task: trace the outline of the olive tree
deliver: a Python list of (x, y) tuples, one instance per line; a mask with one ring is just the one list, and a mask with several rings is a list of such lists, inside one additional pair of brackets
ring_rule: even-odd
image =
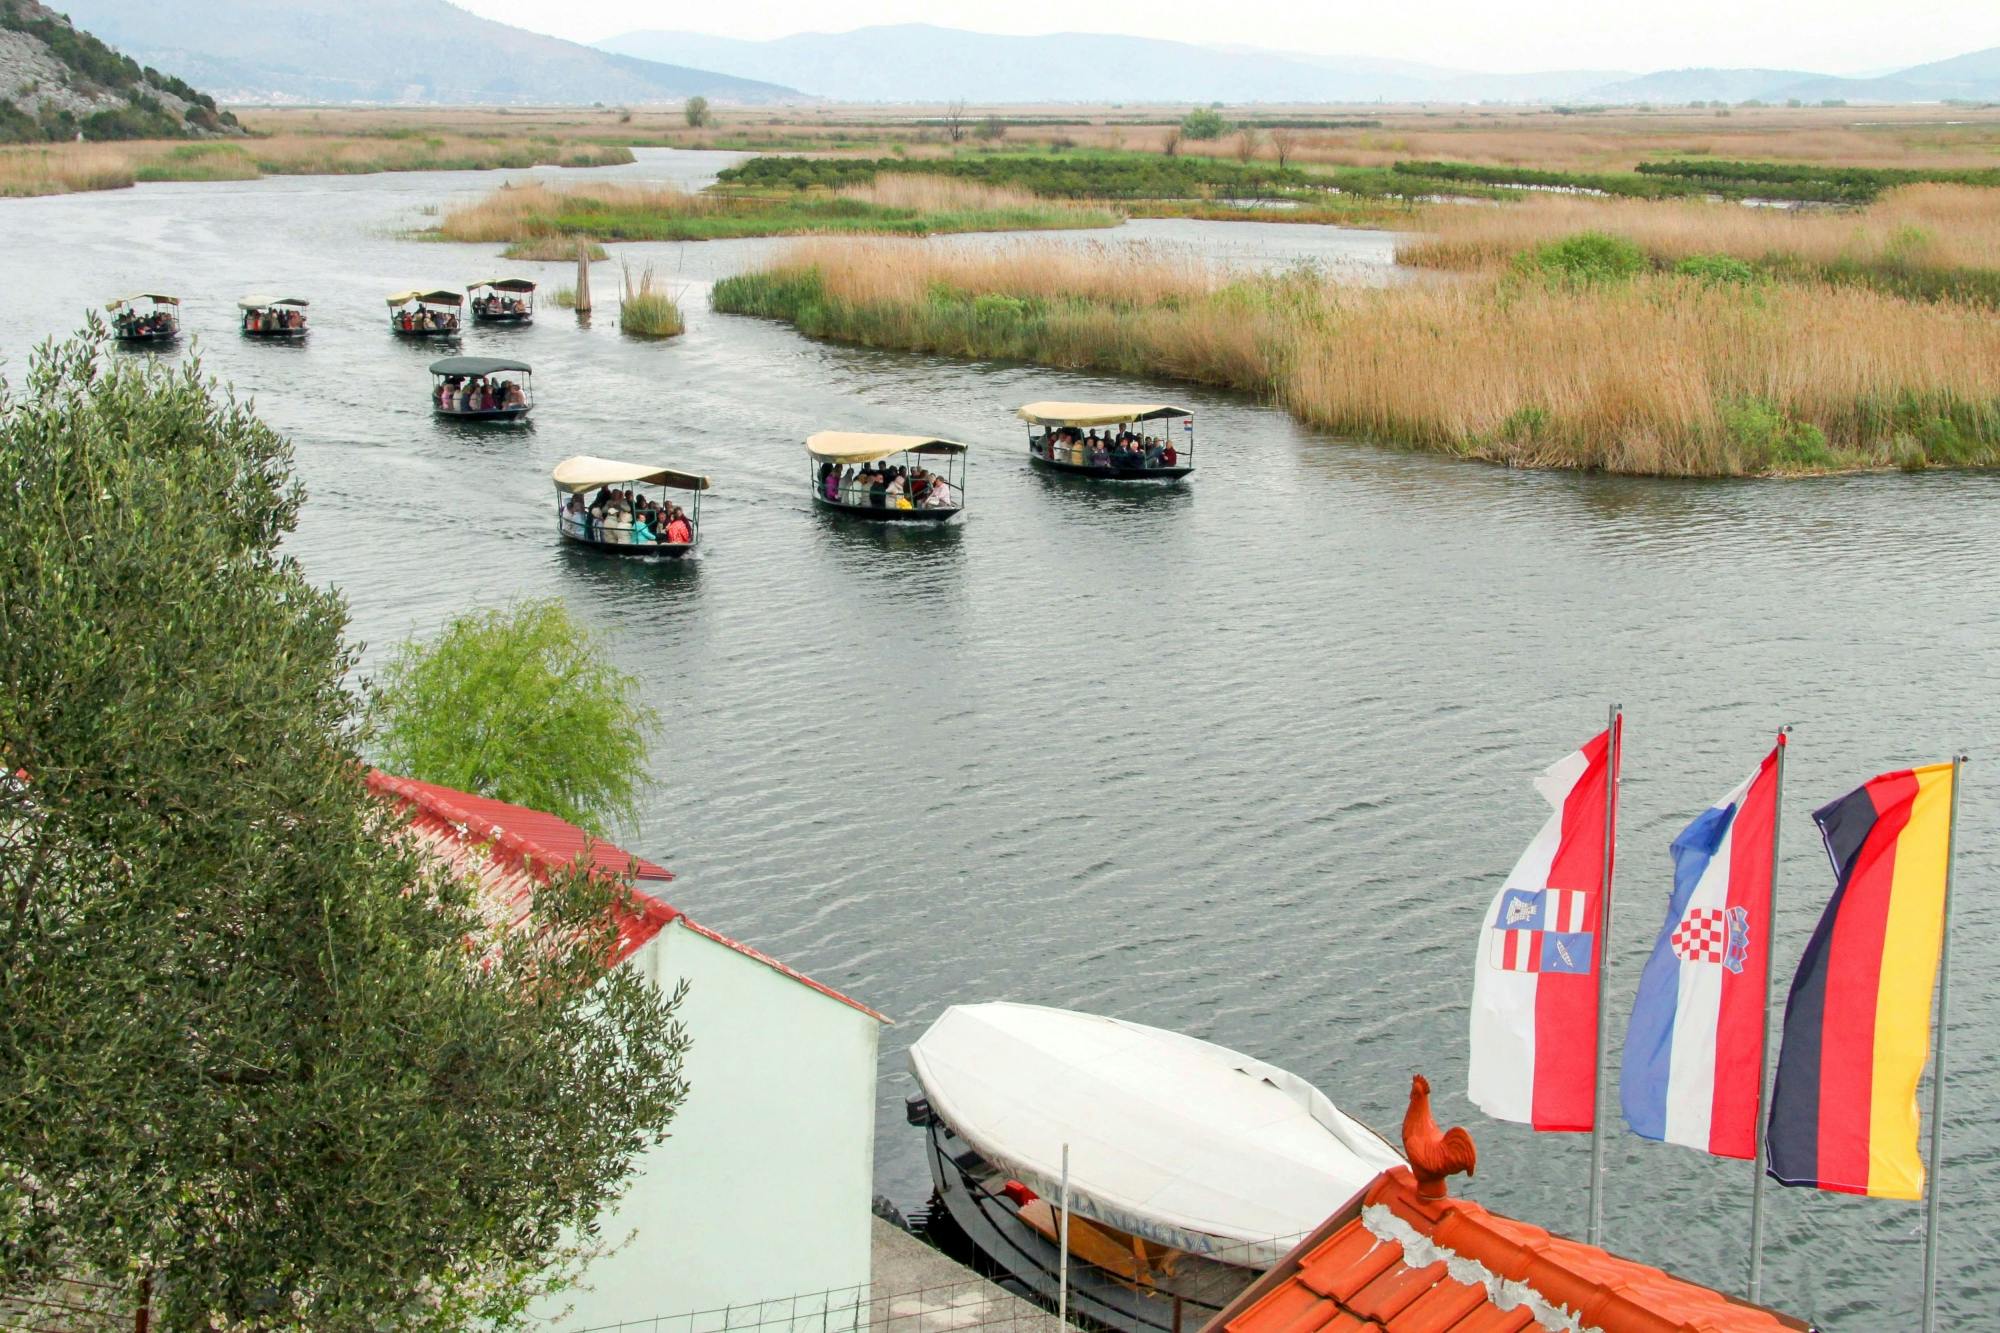
[(174, 1330), (441, 1330), (519, 1322), (525, 1304), (601, 1244), (596, 1221), (685, 1096), (675, 1002), (624, 968), (605, 975), (616, 888), (572, 868), (536, 894), (529, 926), (493, 940), (462, 883), (400, 835), (397, 815), (367, 792), (343, 601), (311, 583), (280, 545), (302, 504), (286, 443), (190, 363), (177, 370), (104, 359), (102, 326), (38, 350), (19, 393), (0, 387), (0, 776), (0, 1305), (77, 1274), (149, 1294), (154, 1326)]
[(601, 835), (611, 823), (634, 818), (649, 743), (659, 715), (638, 698), (638, 682), (612, 664), (607, 643), (574, 620), (559, 601), (541, 600), (457, 616), (430, 641), (414, 640), (400, 647), (374, 685), (371, 707), (382, 766), (396, 773), (555, 813)]

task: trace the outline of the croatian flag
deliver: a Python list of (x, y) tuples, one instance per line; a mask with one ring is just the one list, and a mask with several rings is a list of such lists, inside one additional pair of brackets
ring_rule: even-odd
[(1781, 738), (1755, 774), (1690, 823), (1673, 842), (1674, 881), (1664, 923), (1643, 972), (1626, 1039), (1620, 1086), (1624, 1118), (1634, 1133), (1726, 1157), (1748, 1159), (1754, 1157), (1765, 1037), (1774, 819)]
[(1468, 1089), (1471, 1100), (1491, 1117), (1527, 1123), (1546, 1131), (1589, 1131), (1595, 1112), (1599, 930), (1605, 866), (1606, 802), (1615, 802), (1614, 760), (1620, 722), (1546, 770), (1534, 784), (1554, 810), (1490, 904), (1481, 933), (1473, 991)]

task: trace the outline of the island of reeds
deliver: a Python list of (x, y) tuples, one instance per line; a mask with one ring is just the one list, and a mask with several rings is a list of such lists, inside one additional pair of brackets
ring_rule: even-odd
[(2000, 321), (1993, 310), (2000, 256), (2000, 193), (1972, 186), (1923, 185), (1888, 190), (1867, 208), (1799, 215), (1719, 200), (1629, 201), (1539, 195), (1505, 207), (1435, 208), (1399, 249), (1404, 262), (1458, 272), (1381, 288), (1359, 288), (1310, 269), (1274, 274), (1236, 272), (1183, 255), (1129, 248), (1013, 247), (977, 252), (892, 241), (800, 243), (765, 269), (716, 284), (715, 309), (790, 321), (808, 335), (876, 346), (1198, 382), (1257, 394), (1321, 429), (1353, 437), (1515, 465), (1681, 476), (1796, 474), (1873, 468), (1990, 465), (2000, 460)]

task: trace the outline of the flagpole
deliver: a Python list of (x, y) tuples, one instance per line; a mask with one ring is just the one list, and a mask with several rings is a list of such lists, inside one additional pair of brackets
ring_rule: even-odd
[(1777, 739), (1772, 818), (1770, 880), (1764, 927), (1765, 943), (1766, 994), (1760, 1036), (1759, 1097), (1753, 1129), (1755, 1143), (1750, 1245), (1749, 1300), (1754, 1304), (1761, 1304), (1765, 1189), (1769, 1161), (1763, 1123), (1768, 1112), (1771, 1043), (1769, 1036), (1775, 989), (1775, 926), (1785, 770), (1790, 725), (1780, 727)]
[(1940, 1215), (1941, 1156), (1949, 1001), (1949, 957), (1953, 879), (1961, 771), (1967, 757), (1961, 754), (1953, 756), (1950, 822), (1948, 826), (1943, 911), (1943, 927), (1939, 961), (1937, 1029), (1933, 1073), (1927, 1191), (1922, 1324), (1923, 1333), (1935, 1333), (1937, 1261)]
[(1603, 1211), (1604, 1078), (1608, 1046), (1607, 1033), (1608, 988), (1606, 983), (1611, 927), (1612, 885), (1614, 866), (1615, 811), (1620, 778), (1620, 704), (1613, 703), (1608, 710), (1606, 792), (1597, 940), (1595, 950), (1597, 974), (1597, 1003), (1590, 1178), (1588, 1242), (1593, 1246), (1602, 1245)]

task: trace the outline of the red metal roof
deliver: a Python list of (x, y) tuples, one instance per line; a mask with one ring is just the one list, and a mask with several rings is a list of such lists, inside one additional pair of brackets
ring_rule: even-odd
[(753, 959), (815, 991), (886, 1023), (884, 1015), (744, 944), (694, 922), (647, 888), (674, 879), (670, 871), (621, 849), (556, 816), (450, 788), (371, 770), (367, 780), (372, 791), (412, 811), (411, 829), (436, 856), (482, 885), (481, 906), (490, 924), (501, 930), (513, 929), (529, 916), (534, 888), (548, 875), (585, 857), (595, 873), (626, 882), (631, 889), (629, 910), (620, 914), (617, 946), (610, 962), (622, 962), (676, 921), (691, 931)]
[(1547, 1306), (1568, 1310), (1585, 1327), (1612, 1333), (1776, 1333), (1809, 1329), (1802, 1321), (1742, 1302), (1651, 1267), (1488, 1211), (1469, 1199), (1420, 1197), (1413, 1173), (1399, 1166), (1381, 1176), (1212, 1321), (1204, 1333), (1508, 1333), (1562, 1325), (1538, 1325), (1536, 1307), (1505, 1294), (1501, 1283), (1522, 1283)]

